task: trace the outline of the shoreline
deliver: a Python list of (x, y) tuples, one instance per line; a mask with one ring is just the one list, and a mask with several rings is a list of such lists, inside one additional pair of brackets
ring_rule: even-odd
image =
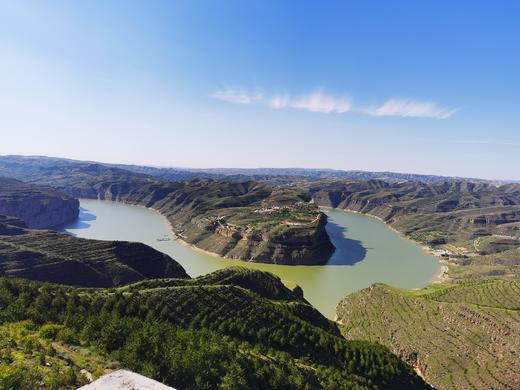
[[(138, 204), (130, 203), (119, 200), (101, 199), (97, 198), (91, 200), (96, 200), (120, 203), (124, 205), (128, 205), (138, 207), (149, 210), (153, 211), (162, 217), (168, 227), (168, 231), (170, 234), (172, 239), (176, 241), (180, 244), (189, 248), (194, 251), (214, 257), (231, 261), (237, 261), (245, 263), (252, 263), (245, 260), (231, 258), (217, 254), (218, 253), (208, 251), (198, 247), (186, 241), (179, 236), (174, 230), (172, 222), (163, 214), (155, 208), (142, 205)], [(89, 197), (84, 199), (90, 199)]]
[(153, 211), (160, 215), (164, 220), (168, 227), (168, 231), (170, 234), (172, 239), (180, 243), (181, 245), (186, 246), (195, 251), (218, 258), (229, 260), (237, 260), (243, 262), (248, 262), (244, 260), (235, 259), (219, 255), (219, 254), (205, 250), (194, 245), (186, 241), (179, 236), (175, 231), (172, 222), (163, 214), (158, 210), (152, 207), (149, 207), (142, 205), (130, 203), (118, 200), (113, 201), (108, 199), (99, 199), (97, 200), (106, 201), (120, 203), (124, 204), (138, 207)]
[(236, 260), (244, 262), (248, 261), (238, 259), (234, 259), (219, 255), (219, 254), (205, 250), (194, 245), (186, 241), (179, 236), (175, 231), (173, 227), (172, 222), (168, 220), (169, 219), (157, 210), (153, 208), (147, 208), (153, 210), (159, 214), (163, 217), (168, 227), (168, 229), (171, 234), (173, 239), (181, 244), (181, 245), (186, 246), (195, 251), (201, 253), (214, 257), (220, 258), (228, 260)]

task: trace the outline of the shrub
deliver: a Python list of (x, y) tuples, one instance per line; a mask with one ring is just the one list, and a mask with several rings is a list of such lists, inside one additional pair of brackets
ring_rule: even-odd
[(72, 329), (65, 327), (59, 331), (57, 335), (57, 340), (58, 340), (66, 344), (72, 345), (76, 345), (79, 344), (79, 339), (77, 335)]
[(40, 327), (39, 332), (40, 336), (46, 339), (56, 340), (56, 338), (59, 332), (65, 328), (63, 325), (54, 324), (50, 323), (51, 324), (44, 324), (44, 325)]

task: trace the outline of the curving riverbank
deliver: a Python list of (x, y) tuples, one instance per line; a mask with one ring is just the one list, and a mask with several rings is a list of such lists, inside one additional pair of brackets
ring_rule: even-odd
[[(326, 228), (337, 249), (328, 264), (323, 266), (292, 266), (245, 262), (228, 259), (206, 253), (173, 238), (167, 219), (156, 211), (142, 207), (138, 207), (117, 202), (81, 199), (82, 212), (79, 220), (64, 227), (66, 231), (86, 238), (135, 241), (142, 242), (169, 255), (182, 265), (190, 276), (196, 276), (234, 265), (238, 265), (274, 273), (284, 280), (290, 280), (298, 284), (303, 289), (305, 297), (327, 317), (334, 318), (336, 304), (347, 295), (371, 285), (376, 282), (382, 282), (405, 288), (420, 288), (426, 286), (438, 271), (438, 263), (437, 259), (423, 252), (421, 248), (392, 231), (387, 226), (372, 218), (336, 210), (324, 210), (330, 217)], [(172, 241), (156, 241), (166, 235), (172, 237)]]

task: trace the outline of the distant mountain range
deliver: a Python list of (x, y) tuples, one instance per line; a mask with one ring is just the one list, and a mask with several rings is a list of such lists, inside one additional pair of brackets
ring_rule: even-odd
[(139, 173), (147, 174), (167, 180), (181, 180), (195, 177), (202, 178), (229, 178), (239, 180), (247, 180), (289, 182), (297, 180), (338, 179), (345, 178), (349, 179), (376, 180), (382, 180), (390, 182), (396, 182), (411, 181), (425, 183), (462, 181), (481, 182), (493, 182), (502, 183), (502, 181), (492, 181), (483, 179), (442, 176), (407, 173), (385, 172), (378, 172), (355, 170), (346, 171), (342, 170), (326, 169), (298, 168), (208, 168), (204, 169), (188, 168), (174, 168), (139, 166), (138, 165), (104, 164), (104, 165), (116, 167)]
[(480, 183), (502, 184), (520, 181), (510, 180), (487, 180), (483, 179), (409, 173), (379, 172), (356, 170), (317, 169), (305, 168), (204, 168), (157, 167), (138, 165), (102, 163), (41, 156), (22, 156), (11, 155), (7, 156), (0, 156), (0, 176), (3, 170), (8, 169), (11, 173), (23, 167), (24, 172), (27, 172), (28, 165), (31, 165), (30, 171), (41, 170), (74, 164), (100, 164), (104, 166), (121, 169), (166, 180), (173, 181), (201, 178), (222, 179), (267, 181), (283, 183), (302, 180), (333, 179), (340, 179), (383, 180), (389, 182), (398, 182), (409, 181), (425, 183), (465, 181)]

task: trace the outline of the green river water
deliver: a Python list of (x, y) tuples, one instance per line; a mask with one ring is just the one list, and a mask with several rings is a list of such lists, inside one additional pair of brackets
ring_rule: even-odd
[[(81, 214), (78, 220), (65, 226), (63, 230), (80, 237), (107, 240), (122, 240), (142, 242), (169, 255), (182, 265), (189, 275), (193, 277), (232, 265), (251, 267), (271, 272), (286, 280), (294, 281), (303, 288), (305, 297), (326, 316), (333, 320), (337, 303), (348, 294), (369, 286), (377, 281), (405, 288), (420, 288), (428, 284), (437, 274), (440, 266), (437, 259), (423, 251), (420, 246), (404, 238), (376, 219), (362, 215), (333, 209), (323, 209), (329, 218), (327, 229), (333, 243), (337, 248), (326, 266), (289, 266), (251, 263), (235, 260), (230, 260), (202, 253), (173, 239), (166, 220), (162, 215), (155, 211), (141, 207), (106, 201), (81, 199)], [(157, 238), (171, 237), (171, 241), (158, 241)]]

